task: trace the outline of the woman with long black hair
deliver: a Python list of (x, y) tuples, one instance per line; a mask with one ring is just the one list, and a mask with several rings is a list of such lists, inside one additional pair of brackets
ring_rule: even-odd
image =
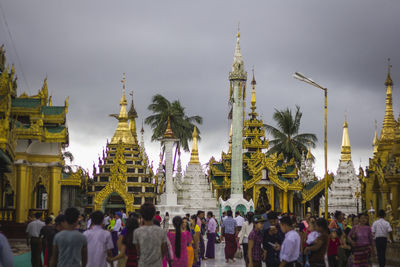
[(169, 231), (167, 235), (173, 249), (173, 257), (172, 262), (172, 267), (187, 267), (188, 263), (187, 244), (192, 241), (191, 236), (188, 231), (182, 231), (182, 225), (183, 221), (180, 216), (175, 216), (172, 221), (173, 223), (174, 229)]
[(127, 219), (125, 228), (122, 232), (121, 235), (123, 235), (122, 243), (120, 247), (120, 254), (112, 258), (108, 258), (107, 261), (111, 263), (122, 258), (127, 257), (126, 266), (127, 267), (137, 267), (138, 265), (138, 258), (136, 248), (133, 242), (134, 231), (139, 227), (139, 223), (137, 219), (132, 217), (131, 217)]

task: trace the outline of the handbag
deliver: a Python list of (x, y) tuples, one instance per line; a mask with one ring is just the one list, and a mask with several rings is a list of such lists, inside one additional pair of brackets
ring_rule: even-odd
[(234, 257), (239, 259), (243, 258), (243, 253), (241, 249), (240, 250), (240, 246), (236, 251)]

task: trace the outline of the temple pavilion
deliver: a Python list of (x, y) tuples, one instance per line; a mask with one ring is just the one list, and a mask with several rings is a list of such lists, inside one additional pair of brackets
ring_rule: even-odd
[(153, 181), (154, 175), (144, 148), (143, 136), (144, 130), (141, 130), (142, 135), (142, 139), (139, 144), (136, 129), (136, 122), (137, 114), (132, 100), (129, 111), (127, 113), (127, 102), (125, 94), (125, 75), (122, 80), (123, 86), (123, 91), (120, 103), (120, 113), (117, 115), (112, 115), (118, 120), (118, 124), (110, 143), (107, 141), (106, 148), (103, 152), (103, 156), (98, 158), (98, 165), (93, 167), (93, 179), (88, 187), (88, 204), (86, 208), (88, 212), (95, 210), (102, 210), (108, 212), (112, 212), (123, 209), (127, 212), (137, 210), (144, 202), (156, 204), (156, 186)]
[[(324, 179), (302, 182), (300, 178), (298, 169), (293, 159), (289, 161), (285, 161), (282, 154), (277, 154), (267, 155), (269, 143), (265, 136), (265, 131), (263, 127), (263, 121), (256, 111), (256, 100), (255, 91), (256, 81), (253, 72), (252, 86), (251, 107), (251, 111), (243, 122), (244, 126), (242, 142), (243, 160), (243, 197), (248, 200), (252, 199), (254, 203), (256, 212), (262, 212), (269, 203), (274, 211), (289, 212), (299, 214), (304, 214), (306, 210), (311, 210), (317, 214), (319, 209), (319, 199), (324, 191)], [(208, 174), (213, 188), (216, 192), (217, 199), (221, 198), (226, 201), (230, 196), (231, 192), (231, 173), (232, 151), (232, 124), (231, 126), (228, 153), (222, 152), (220, 160), (216, 160), (213, 156), (208, 163), (209, 167)], [(240, 34), (238, 34), (236, 42), (235, 57), (241, 57), (239, 38)], [(332, 175), (328, 175), (328, 182), (331, 183), (332, 179)], [(243, 92), (245, 100), (246, 89)], [(241, 207), (237, 207), (236, 210), (241, 210)], [(245, 88), (246, 80), (243, 80)], [(230, 95), (232, 90), (230, 87)], [(245, 103), (243, 109), (245, 111)]]
[(5, 49), (1, 46), (0, 51), (0, 197), (0, 223), (6, 226), (9, 221), (14, 225), (28, 221), (30, 216), (36, 212), (58, 214), (60, 209), (62, 190), (63, 186), (81, 187), (81, 173), (63, 173), (64, 161), (63, 150), (69, 143), (68, 129), (66, 125), (66, 116), (68, 112), (68, 97), (62, 105), (54, 105), (48, 89), (47, 78), (44, 80), (42, 88), (36, 94), (29, 97), (27, 93), (17, 94), (17, 79), (13, 65), (10, 69), (6, 64)]

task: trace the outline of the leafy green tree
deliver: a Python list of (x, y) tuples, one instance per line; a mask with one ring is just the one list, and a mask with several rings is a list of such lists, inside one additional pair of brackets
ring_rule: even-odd
[(148, 108), (153, 114), (149, 116), (145, 119), (145, 123), (151, 127), (153, 131), (152, 141), (162, 138), (164, 134), (167, 127), (169, 117), (170, 121), (170, 125), (175, 137), (180, 140), (180, 145), (176, 148), (180, 151), (180, 147), (186, 151), (189, 151), (189, 141), (192, 140), (192, 133), (195, 125), (197, 128), (199, 134), (200, 132), (198, 126), (195, 124), (202, 124), (202, 117), (198, 116), (192, 116), (190, 117), (185, 114), (185, 109), (178, 100), (171, 102), (163, 96), (159, 94), (153, 96), (152, 101)]
[(268, 155), (276, 153), (282, 153), (286, 162), (293, 158), (294, 158), (297, 165), (300, 166), (302, 151), (307, 151), (307, 146), (315, 147), (315, 143), (317, 142), (317, 138), (315, 134), (309, 133), (305, 133), (299, 134), (300, 125), (302, 116), (302, 113), (299, 106), (297, 106), (293, 117), (292, 111), (288, 108), (281, 110), (274, 109), (273, 119), (276, 123), (277, 127), (271, 125), (263, 124), (266, 131), (272, 135), (273, 140), (269, 141), (270, 147), (267, 153)]

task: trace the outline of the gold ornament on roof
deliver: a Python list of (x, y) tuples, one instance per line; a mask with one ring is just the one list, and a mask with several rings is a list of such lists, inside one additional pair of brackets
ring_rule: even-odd
[(200, 164), (198, 150), (198, 135), (196, 126), (194, 126), (193, 135), (192, 133), (193, 141), (191, 155), (191, 157), (189, 163), (194, 164)]
[(171, 128), (170, 121), (170, 117), (168, 117), (168, 122), (166, 130), (163, 137), (166, 138), (174, 138), (174, 136), (173, 132)]
[(348, 133), (348, 125), (346, 117), (344, 122), (343, 129), (342, 144), (341, 149), (341, 157), (340, 161), (344, 162), (349, 161), (351, 161), (351, 148), (350, 141)]

